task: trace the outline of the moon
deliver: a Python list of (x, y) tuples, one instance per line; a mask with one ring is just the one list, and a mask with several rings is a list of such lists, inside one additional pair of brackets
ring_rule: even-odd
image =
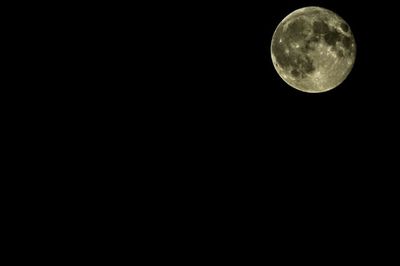
[(324, 8), (311, 6), (296, 10), (285, 17), (278, 25), (273, 35), (271, 43), (271, 55), (273, 64), (278, 74), (287, 84), (296, 89), (304, 92), (313, 93), (319, 93), (328, 91), (338, 86), (347, 78), (353, 67), (356, 56), (356, 43), (352, 32), (348, 24), (338, 15), (332, 11)]

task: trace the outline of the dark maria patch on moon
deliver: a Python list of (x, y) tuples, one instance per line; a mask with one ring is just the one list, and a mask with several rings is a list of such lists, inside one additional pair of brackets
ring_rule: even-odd
[(341, 34), (335, 29), (330, 29), (330, 31), (324, 35), (324, 38), (327, 44), (333, 46), (337, 43), (336, 42), (340, 40), (341, 38)]
[(342, 42), (344, 46), (346, 49), (350, 49), (351, 48), (352, 40), (350, 37), (346, 36), (344, 36)]
[(304, 38), (306, 34), (305, 34), (304, 30), (306, 29), (307, 23), (304, 19), (300, 18), (297, 19), (289, 24), (287, 29), (285, 33), (293, 41), (300, 40)]
[(300, 69), (302, 74), (308, 74), (314, 71), (315, 69), (312, 59), (306, 55), (303, 57), (301, 57), (301, 59), (300, 63), (298, 67), (298, 69)]
[(329, 30), (329, 26), (324, 22), (320, 20), (316, 20), (318, 21), (314, 21), (313, 26), (313, 30), (315, 34), (324, 34), (328, 32)]
[(324, 40), (327, 45), (331, 46), (333, 51), (336, 52), (337, 56), (341, 58), (345, 57), (345, 52), (339, 49), (337, 44), (342, 43), (345, 50), (351, 50), (352, 39), (346, 35), (342, 32), (349, 32), (349, 26), (344, 22), (340, 22), (339, 27), (344, 31), (340, 32), (338, 29), (331, 26), (321, 18), (314, 21), (312, 27), (313, 25), (313, 37), (306, 41), (305, 47), (307, 51), (308, 50), (313, 47), (315, 47), (314, 42), (317, 43), (319, 42), (321, 38)]
[(295, 77), (299, 77), (300, 76), (300, 72), (296, 69), (295, 69), (291, 71), (291, 74)]

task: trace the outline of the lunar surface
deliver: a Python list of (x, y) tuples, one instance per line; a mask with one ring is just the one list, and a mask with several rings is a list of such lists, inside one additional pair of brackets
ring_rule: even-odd
[(351, 71), (355, 61), (356, 53), (356, 46), (354, 37), (348, 24), (340, 17), (332, 11), (318, 7), (306, 7), (294, 11), (283, 19), (276, 29), (273, 35), (271, 45), (271, 53), (272, 61), (277, 72), (282, 79), (292, 87), (301, 91), (312, 93), (326, 92), (340, 85), (346, 78)]

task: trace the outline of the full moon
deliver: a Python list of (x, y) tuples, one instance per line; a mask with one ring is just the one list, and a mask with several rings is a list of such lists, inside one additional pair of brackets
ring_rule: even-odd
[(272, 61), (276, 71), (283, 80), (292, 87), (303, 92), (314, 93), (326, 92), (340, 85), (350, 73), (355, 61), (356, 53), (356, 46), (354, 37), (348, 24), (339, 16), (330, 10), (319, 7), (306, 7), (294, 11), (284, 18), (277, 27), (273, 35), (271, 45), (271, 53)]

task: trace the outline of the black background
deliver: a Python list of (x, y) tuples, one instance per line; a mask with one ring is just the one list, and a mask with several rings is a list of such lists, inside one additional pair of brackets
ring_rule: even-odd
[[(78, 208), (71, 208), (73, 222), (82, 230), (97, 228), (99, 221), (114, 220), (123, 237), (127, 235), (125, 228), (143, 232), (150, 244), (160, 245), (171, 256), (192, 255), (181, 247), (207, 254), (211, 248), (223, 258), (237, 258), (221, 251), (223, 247), (230, 252), (245, 245), (250, 250), (244, 259), (255, 258), (270, 248), (256, 244), (268, 242), (286, 256), (286, 239), (296, 238), (295, 247), (303, 246), (303, 239), (310, 240), (310, 230), (320, 237), (311, 239), (316, 244), (333, 238), (353, 253), (356, 240), (371, 244), (371, 229), (376, 229), (375, 236), (392, 235), (388, 228), (395, 220), (396, 188), (398, 99), (397, 94), (397, 23), (395, 3), (387, 1), (373, 3), (357, 1), (263, 1), (197, 1), (150, 3), (149, 14), (135, 8), (123, 6), (97, 11), (97, 3), (82, 11), (80, 7), (72, 8), (82, 13), (87, 24), (68, 16), (63, 22), (75, 24), (71, 38), (56, 26), (53, 32), (61, 32), (63, 47), (50, 54), (57, 61), (68, 62), (58, 56), (76, 56), (62, 69), (48, 65), (67, 76), (63, 79), (44, 72), (50, 83), (49, 90), (37, 90), (31, 85), (23, 87), (33, 95), (24, 117), (32, 115), (32, 127), (17, 118), (14, 123), (24, 125), (18, 142), (33, 144), (14, 151), (27, 157), (33, 167), (21, 162), (14, 168), (36, 173), (48, 173), (53, 181), (32, 179), (27, 188), (38, 194), (33, 185), (59, 195), (61, 190), (67, 190), (66, 205), (75, 200)], [(296, 9), (311, 5), (321, 6), (336, 12), (349, 23), (357, 42), (357, 56), (354, 68), (343, 84), (330, 92), (319, 94), (302, 93), (288, 86), (275, 71), (270, 58), (270, 43), (274, 30), (284, 17)], [(186, 243), (205, 241), (207, 249), (196, 249)], [(47, 104), (59, 106), (62, 102), (63, 117)], [(54, 202), (56, 197), (43, 193), (44, 202)], [(84, 214), (95, 218), (82, 227)], [(146, 59), (135, 67), (139, 57), (139, 53)], [(140, 42), (144, 44), (144, 49), (132, 46)], [(146, 215), (137, 214), (139, 208), (145, 209)], [(143, 221), (144, 227), (132, 226), (139, 221)], [(43, 109), (43, 114), (33, 113), (38, 108)], [(46, 39), (45, 49), (53, 44)], [(380, 245), (390, 241), (372, 241)], [(104, 237), (95, 229), (94, 236)], [(57, 211), (64, 209), (55, 202)], [(78, 209), (83, 213), (74, 219)], [(173, 241), (179, 242), (178, 246), (170, 246)], [(46, 36), (53, 40), (53, 35), (45, 32)], [(22, 43), (29, 45), (34, 38)], [(140, 30), (147, 36), (137, 35)], [(130, 225), (122, 227), (122, 221)]]

